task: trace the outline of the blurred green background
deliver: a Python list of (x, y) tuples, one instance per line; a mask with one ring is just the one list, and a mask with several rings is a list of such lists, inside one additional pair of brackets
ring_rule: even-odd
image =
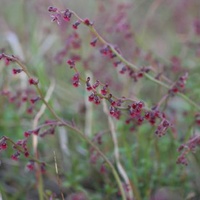
[[(80, 57), (77, 67), (83, 77), (91, 76), (94, 80), (99, 79), (102, 83), (109, 82), (109, 87), (113, 94), (119, 97), (124, 96), (143, 100), (147, 106), (152, 107), (166, 94), (167, 90), (143, 78), (136, 83), (125, 75), (120, 75), (113, 66), (112, 61), (99, 54), (100, 43), (95, 49), (89, 45), (93, 37), (87, 28), (80, 25), (77, 31), (80, 39), (71, 41), (74, 36), (72, 24), (76, 19), (72, 16), (71, 22), (58, 24), (51, 22), (51, 15), (48, 11), (48, 6), (55, 6), (62, 10), (68, 8), (75, 11), (81, 18), (88, 18), (93, 21), (98, 32), (109, 42), (118, 46), (126, 59), (138, 66), (151, 66), (158, 72), (162, 72), (170, 79), (174, 81), (185, 72), (189, 72), (189, 78), (184, 92), (198, 104), (200, 99), (200, 65), (200, 39), (195, 26), (195, 20), (200, 19), (200, 0), (134, 0), (130, 1), (114, 0), (71, 0), (62, 1), (0, 0), (0, 46), (1, 52), (16, 55), (25, 63), (32, 74), (39, 79), (40, 86), (44, 94), (53, 84), (54, 90), (49, 103), (62, 118), (73, 122), (82, 130), (88, 133), (91, 138), (101, 132), (103, 144), (99, 146), (106, 155), (114, 162), (112, 139), (110, 135), (106, 116), (103, 112), (102, 106), (91, 106), (86, 103), (88, 94), (83, 84), (78, 88), (74, 88), (71, 83), (71, 78), (74, 74), (65, 63), (69, 58)], [(199, 127), (194, 124), (194, 117), (197, 111), (179, 97), (173, 97), (161, 108), (173, 122), (173, 126), (163, 138), (157, 138), (154, 134), (155, 128), (145, 123), (135, 131), (130, 131), (130, 126), (125, 124), (126, 114), (119, 121), (115, 120), (120, 153), (120, 158), (138, 198), (142, 200), (182, 199), (195, 200), (200, 199), (200, 163), (199, 150), (194, 154), (188, 154), (189, 166), (181, 166), (176, 164), (176, 160), (179, 154), (176, 149), (190, 137), (195, 134), (199, 135)], [(106, 174), (101, 174), (100, 169), (103, 161), (99, 158), (96, 163), (92, 164), (90, 159), (91, 153), (89, 145), (78, 137), (75, 132), (62, 128), (57, 128), (55, 135), (39, 139), (38, 148), (41, 160), (48, 162), (47, 171), (43, 177), (45, 199), (61, 199), (60, 190), (62, 190), (66, 199), (81, 199), (102, 200), (121, 199), (116, 183), (109, 169)], [(0, 152), (0, 194), (3, 200), (32, 200), (39, 199), (37, 189), (37, 182), (34, 172), (28, 172), (25, 168), (28, 159), (20, 158), (19, 162), (12, 161), (10, 157), (14, 150), (9, 146), (8, 150)], [(0, 137), (6, 135), (15, 141), (23, 138), (23, 132), (32, 128), (34, 116), (43, 104), (39, 101), (31, 114), (26, 113), (31, 104), (27, 103), (19, 106), (20, 99), (11, 102), (2, 94), (0, 100)], [(18, 92), (28, 88), (25, 77), (12, 75), (12, 68), (16, 68), (16, 63), (6, 67), (2, 61), (0, 67), (0, 91), (9, 90), (14, 97), (18, 97)], [(54, 164), (54, 152), (55, 150), (60, 176), (61, 186), (58, 185)], [(46, 111), (40, 120), (40, 124), (49, 119), (53, 119), (50, 113)], [(31, 154), (33, 147), (31, 137), (28, 142)], [(80, 44), (79, 48), (74, 48), (75, 44)], [(178, 64), (173, 61), (176, 57)], [(88, 120), (87, 115), (93, 116)]]

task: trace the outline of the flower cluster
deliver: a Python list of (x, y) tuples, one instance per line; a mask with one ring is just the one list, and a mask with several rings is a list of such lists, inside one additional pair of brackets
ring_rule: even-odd
[(17, 143), (13, 145), (13, 149), (17, 150), (15, 152), (11, 157), (12, 159), (17, 161), (19, 157), (21, 154), (22, 153), (23, 153), (25, 157), (29, 157), (29, 154), (27, 144), (27, 139), (22, 139), (24, 140), (19, 140), (16, 142)]
[(179, 164), (188, 165), (188, 161), (186, 157), (189, 152), (193, 152), (194, 153), (196, 149), (196, 147), (200, 145), (200, 137), (199, 135), (195, 135), (189, 139), (186, 143), (181, 145), (178, 149), (178, 153), (179, 152), (181, 153), (179, 157), (177, 159), (177, 164)]
[(22, 91), (21, 88), (15, 88), (15, 86), (13, 86), (12, 90), (4, 90), (0, 92), (2, 96), (3, 96), (9, 100), (7, 101), (13, 104), (18, 108), (19, 108), (25, 105), (27, 114), (32, 114), (35, 108), (36, 104), (40, 99), (41, 98), (37, 96), (35, 90), (31, 89), (32, 88), (27, 88)]
[[(36, 94), (35, 90), (31, 89), (28, 87), (26, 87), (23, 91), (20, 87), (16, 87), (19, 85), (15, 85), (14, 87), (13, 85), (13, 91), (5, 90), (1, 91), (1, 94), (4, 96), (8, 98), (9, 102), (14, 103), (18, 107), (22, 106), (23, 103), (30, 101), (31, 105), (28, 109), (27, 107), (27, 113), (31, 114), (33, 110), (34, 106), (33, 104), (35, 104), (39, 99), (40, 101), (40, 97), (36, 96)], [(17, 62), (18, 59), (14, 56), (10, 56), (5, 54), (6, 53), (2, 53), (1, 55), (0, 53), (0, 60), (2, 59), (6, 60), (7, 64), (7, 65), (11, 63), (10, 62)], [(38, 80), (34, 78), (30, 77), (28, 81), (30, 85), (38, 85), (39, 80)], [(24, 69), (22, 68), (15, 68), (13, 69), (12, 70), (13, 74), (16, 75), (24, 71)], [(7, 62), (9, 61), (9, 63)]]
[[(132, 128), (131, 126), (130, 130), (135, 130), (136, 127), (144, 122), (144, 120), (148, 121), (151, 125), (156, 125), (157, 127), (155, 131), (155, 134), (159, 137), (160, 137), (166, 134), (167, 129), (171, 126), (164, 113), (159, 111), (157, 106), (155, 107), (150, 110), (148, 110), (145, 106), (144, 102), (140, 101), (136, 102), (135, 100), (131, 105), (126, 105), (127, 100), (125, 97), (121, 98), (114, 97), (110, 92), (108, 86), (108, 84), (103, 84), (98, 80), (96, 80), (92, 85), (91, 80), (89, 76), (85, 82), (87, 91), (91, 92), (91, 93), (88, 97), (88, 101), (98, 105), (101, 103), (101, 99), (105, 99), (109, 102), (110, 106), (109, 111), (111, 116), (119, 120), (122, 113), (122, 110), (128, 110), (129, 114), (129, 116), (126, 121), (126, 125), (132, 123)], [(72, 82), (75, 87), (78, 87), (80, 84), (80, 80), (84, 80), (85, 79), (81, 78), (76, 68), (75, 61), (73, 60), (68, 60), (67, 63), (70, 67), (71, 68), (73, 68), (76, 72), (72, 78)], [(184, 80), (185, 75), (180, 78), (180, 82)], [(156, 119), (158, 119), (161, 121), (158, 123), (156, 123)], [(141, 69), (144, 71), (145, 68)], [(97, 88), (101, 87), (101, 89)]]
[(2, 137), (0, 140), (0, 151), (3, 150), (5, 150), (7, 147), (7, 138), (6, 137)]
[[(34, 171), (36, 169), (36, 162), (33, 160), (29, 160), (29, 161), (26, 165), (26, 170), (29, 171)], [(40, 171), (41, 173), (45, 173), (46, 171), (46, 164), (43, 162), (39, 163), (37, 163), (38, 167), (39, 165)]]
[(40, 137), (44, 137), (48, 135), (53, 135), (55, 132), (56, 126), (60, 125), (59, 124), (57, 121), (49, 120), (47, 120), (47, 121), (35, 129), (31, 130), (28, 130), (24, 132), (24, 136), (25, 138), (29, 138), (31, 135), (35, 135)]
[[(111, 59), (117, 59), (113, 61), (114, 66), (119, 68), (119, 74), (123, 74), (127, 73), (135, 82), (137, 81), (144, 76), (144, 74), (149, 72), (151, 68), (147, 67), (142, 67), (138, 69), (133, 70), (133, 68), (126, 64), (125, 64), (120, 60), (119, 59), (117, 55), (121, 55), (121, 52), (118, 46), (109, 44), (105, 44), (101, 46), (99, 50), (101, 54)], [(50, 6), (49, 11), (53, 13), (53, 21), (57, 21), (58, 24), (60, 24), (61, 18), (68, 19), (64, 21), (70, 21), (73, 14), (73, 12), (68, 9), (64, 11), (60, 11), (60, 10), (56, 8), (51, 7)], [(80, 24), (83, 24), (87, 26), (93, 26), (93, 23), (88, 19), (83, 19), (77, 18), (79, 19), (72, 24), (73, 29), (77, 29)], [(119, 27), (123, 24), (122, 28), (127, 31), (126, 37), (128, 37), (131, 35), (130, 30), (130, 26), (123, 22), (121, 25), (120, 19), (116, 19), (115, 22), (117, 24), (119, 20)], [(59, 61), (66, 55), (67, 49), (66, 48), (61, 51), (61, 53), (60, 51), (56, 57)], [(76, 37), (77, 41), (73, 41), (74, 45), (75, 44), (74, 48), (80, 48), (80, 40), (78, 34), (74, 34), (78, 37)], [(96, 37), (91, 40), (90, 45), (94, 47), (95, 47), (99, 38), (97, 37)], [(125, 17), (125, 11), (123, 7), (122, 8), (120, 7), (119, 9), (123, 17), (124, 15)], [(72, 40), (70, 36), (68, 41)], [(67, 63), (72, 67), (74, 66), (69, 64), (71, 63)], [(75, 87), (79, 86), (75, 83)], [(69, 48), (69, 45), (65, 46)], [(78, 58), (80, 59), (79, 55)], [(75, 56), (73, 59), (76, 58)]]
[(52, 18), (52, 22), (56, 22), (57, 24), (61, 24), (63, 20), (66, 21), (70, 21), (70, 20), (72, 16), (72, 14), (69, 10), (69, 9), (64, 10), (66, 11), (60, 12), (57, 8), (50, 6), (48, 9), (48, 11), (52, 13), (51, 18)]
[(101, 103), (101, 99), (97, 94), (93, 93), (90, 95), (89, 95), (88, 99), (90, 102), (94, 102), (94, 104), (99, 105)]
[[(146, 109), (143, 102), (141, 101), (138, 102), (135, 102), (131, 105), (127, 106), (129, 107), (129, 117), (126, 121), (127, 125), (128, 124), (132, 123), (133, 125), (131, 129), (131, 130), (135, 130), (136, 126), (140, 125), (145, 121), (149, 122), (148, 123), (157, 127), (155, 131), (155, 134), (159, 137), (160, 137), (166, 134), (167, 129), (170, 127), (170, 123), (169, 122), (166, 118), (165, 114), (163, 112), (159, 111), (157, 107), (154, 107), (150, 110)], [(155, 121), (159, 120), (160, 122), (158, 123)]]
[[(67, 9), (63, 11), (51, 6), (47, 9), (51, 14), (52, 20), (60, 25), (66, 24), (70, 26), (70, 23), (64, 23), (73, 21), (71, 26), (73, 32), (66, 37), (66, 41), (63, 48), (59, 51), (55, 57), (56, 63), (61, 63), (68, 56), (67, 63), (74, 73), (71, 79), (72, 85), (77, 88), (82, 82), (88, 92), (88, 101), (100, 106), (104, 99), (109, 107), (109, 113), (115, 120), (123, 119), (125, 123), (130, 125), (130, 130), (134, 130), (145, 123), (149, 124), (154, 127), (156, 136), (161, 137), (165, 135), (167, 131), (173, 125), (165, 113), (165, 106), (161, 112), (160, 106), (161, 102), (151, 109), (147, 107), (147, 103), (134, 96), (134, 99), (126, 97), (117, 97), (114, 92), (111, 92), (112, 78), (108, 79), (102, 80), (98, 73), (93, 74), (85, 80), (78, 71), (76, 64), (77, 61), (82, 61), (82, 67), (88, 68), (89, 61), (94, 61), (94, 55), (84, 56), (80, 55), (83, 41), (78, 33), (81, 26), (84, 26), (92, 32), (90, 40), (86, 40), (92, 47), (92, 52), (96, 48), (105, 61), (109, 60), (120, 74), (124, 74), (136, 82), (143, 77), (145, 77), (167, 88), (168, 92), (165, 96), (173, 96), (177, 94), (184, 97), (183, 94), (188, 76), (188, 72), (181, 76), (174, 84), (160, 72), (159, 67), (160, 62), (154, 59), (151, 52), (144, 53), (136, 45), (130, 52), (131, 58), (126, 60), (122, 53), (123, 47), (118, 48), (121, 45), (114, 45), (108, 42), (98, 33), (93, 22), (89, 18), (82, 19), (73, 11)], [(23, 139), (13, 142), (10, 138), (3, 136), (0, 140), (0, 151), (6, 150), (10, 142), (14, 151), (11, 156), (11, 160), (18, 161), (21, 155), (30, 159), (26, 167), (30, 172), (38, 167), (44, 173), (46, 165), (44, 163), (32, 158), (28, 149), (28, 142), (32, 135), (43, 138), (48, 135), (54, 135), (57, 126), (66, 126), (73, 129), (82, 135), (91, 145), (90, 154), (91, 163), (95, 164), (100, 156), (106, 160), (101, 152), (95, 145), (102, 145), (102, 134), (97, 134), (92, 142), (79, 131), (75, 125), (68, 125), (56, 114), (43, 97), (37, 77), (31, 76), (25, 66), (21, 63), (17, 57), (13, 56), (9, 56), (4, 53), (0, 53), (0, 58), (8, 67), (12, 62), (17, 64), (19, 68), (13, 68), (11, 73), (17, 77), (21, 73), (26, 74), (28, 86), (22, 89), (14, 85), (10, 91), (3, 89), (0, 93), (8, 99), (10, 103), (15, 103), (19, 107), (28, 103), (27, 113), (31, 114), (34, 111), (35, 105), (40, 100), (44, 103), (56, 120), (46, 122), (32, 130), (25, 130)], [(107, 31), (113, 32), (122, 33), (127, 40), (134, 37), (131, 27), (131, 23), (128, 24), (126, 10), (128, 7), (118, 6), (118, 15), (113, 19), (114, 27), (107, 27)], [(177, 159), (177, 163), (186, 165), (188, 164), (186, 156), (191, 151), (193, 152), (200, 143), (200, 136), (194, 136), (187, 142), (179, 147), (181, 154)], [(181, 72), (181, 61), (176, 57), (172, 57), (171, 63), (173, 71)], [(198, 19), (194, 23), (195, 34), (199, 35), (200, 23)], [(102, 163), (100, 170), (103, 174), (106, 171), (104, 163)], [(195, 120), (196, 124), (200, 125), (199, 114), (197, 114)], [(129, 60), (139, 63), (140, 67), (138, 67), (128, 61)], [(199, 106), (185, 96), (189, 103)], [(137, 62), (136, 58), (144, 58), (142, 62)], [(167, 107), (167, 98), (162, 98), (166, 103)], [(93, 83), (91, 77), (96, 77)], [(104, 71), (100, 67), (99, 71)], [(36, 88), (36, 91), (31, 88)]]
[(175, 83), (169, 91), (169, 93), (174, 94), (178, 92), (182, 92), (184, 90), (186, 82), (188, 77), (188, 73), (183, 74), (185, 75), (179, 77), (178, 81), (176, 82)]
[(34, 130), (29, 130), (24, 132), (24, 137), (28, 138), (29, 137), (33, 134), (36, 135), (38, 135), (40, 130), (40, 128), (38, 128)]
[(75, 73), (73, 77), (72, 78), (72, 83), (74, 87), (78, 87), (80, 84), (80, 78), (79, 73)]
[(7, 144), (8, 142), (12, 142), (13, 144), (14, 153), (11, 155), (11, 159), (17, 161), (20, 155), (22, 154), (26, 157), (29, 157), (29, 154), (27, 146), (27, 139), (19, 140), (15, 143), (7, 137), (3, 136), (0, 140), (0, 151), (2, 150), (6, 150), (7, 148)]
[[(12, 149), (13, 147), (14, 152), (11, 156), (11, 159), (15, 161), (18, 161), (21, 155), (25, 155), (23, 156), (27, 158), (29, 157), (30, 159), (30, 155), (27, 144), (28, 143), (28, 139), (31, 135), (35, 135), (40, 137), (44, 137), (47, 135), (51, 135), (55, 133), (55, 129), (58, 124), (57, 121), (53, 120), (48, 120), (43, 124), (41, 125), (37, 128), (33, 130), (28, 130), (24, 132), (24, 139), (19, 140), (15, 142), (11, 139), (5, 136), (3, 136), (0, 140), (0, 151), (6, 150), (8, 146), (8, 143), (12, 144)], [(31, 171), (35, 169), (35, 161), (31, 160), (30, 160), (27, 165), (26, 168), (29, 170), (27, 171)], [(42, 162), (42, 163), (39, 162), (41, 173), (45, 172), (45, 163)], [(43, 128), (48, 127), (45, 129)]]
[(3, 59), (5, 63), (6, 67), (7, 66), (12, 62), (14, 61), (15, 57), (13, 55), (8, 57), (6, 54), (2, 53), (0, 53), (0, 60), (2, 60)]
[[(74, 33), (69, 34), (66, 39), (66, 41), (64, 45), (60, 51), (58, 51), (54, 57), (54, 60), (58, 63), (56, 64), (61, 64), (66, 57), (67, 53), (68, 55), (71, 49), (74, 52), (70, 54), (70, 56), (71, 60), (78, 61), (81, 59), (80, 55), (78, 55), (75, 51), (80, 49), (81, 45), (81, 39), (78, 34), (77, 32), (72, 32)], [(70, 64), (70, 59), (68, 64), (72, 67), (73, 67), (73, 63)]]

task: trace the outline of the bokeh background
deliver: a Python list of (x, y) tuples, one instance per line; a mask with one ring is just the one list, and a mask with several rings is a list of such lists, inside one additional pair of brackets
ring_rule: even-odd
[[(27, 66), (30, 72), (40, 80), (40, 86), (44, 94), (52, 87), (54, 88), (50, 101), (51, 105), (62, 118), (73, 122), (92, 139), (98, 134), (102, 135), (102, 144), (98, 145), (113, 162), (113, 144), (106, 117), (102, 110), (102, 106), (91, 106), (87, 101), (88, 94), (83, 84), (78, 88), (74, 88), (71, 83), (72, 72), (65, 62), (70, 58), (78, 59), (77, 67), (83, 77), (91, 76), (94, 80), (99, 79), (103, 83), (108, 82), (110, 89), (114, 95), (143, 100), (150, 107), (154, 106), (168, 91), (144, 78), (136, 82), (119, 73), (119, 69), (114, 69), (112, 61), (99, 53), (100, 43), (94, 48), (89, 45), (93, 37), (85, 26), (80, 26), (77, 31), (72, 30), (73, 16), (70, 23), (63, 22), (59, 25), (55, 22), (51, 22), (51, 15), (48, 11), (48, 6), (55, 6), (62, 10), (68, 8), (75, 11), (81, 18), (88, 18), (93, 21), (97, 30), (107, 41), (118, 46), (124, 57), (137, 66), (151, 66), (159, 73), (164, 73), (172, 82), (185, 72), (189, 73), (185, 93), (198, 104), (200, 100), (200, 64), (200, 0), (123, 0), (73, 0), (60, 1), (0, 0), (0, 46), (1, 52), (17, 55)], [(176, 149), (194, 134), (199, 134), (199, 126), (194, 123), (194, 116), (199, 112), (179, 97), (172, 97), (162, 108), (173, 123), (172, 127), (163, 138), (157, 138), (154, 134), (155, 128), (145, 124), (136, 129), (125, 124), (126, 116), (122, 116), (121, 120), (115, 120), (120, 152), (120, 158), (139, 200), (162, 200), (166, 199), (173, 200), (185, 199), (196, 200), (200, 198), (200, 163), (199, 150), (188, 155), (189, 166), (176, 165), (176, 161), (179, 154)], [(39, 139), (37, 148), (40, 153), (40, 159), (48, 163), (47, 170), (43, 177), (43, 184), (45, 199), (61, 199), (60, 190), (62, 190), (66, 199), (83, 199), (99, 200), (103, 199), (112, 200), (121, 199), (116, 183), (109, 169), (103, 175), (101, 171), (102, 162), (99, 158), (94, 164), (91, 157), (90, 148), (87, 143), (79, 138), (75, 133), (61, 127), (57, 129), (55, 135)], [(0, 66), (0, 91), (9, 90), (13, 96), (10, 100), (2, 94), (0, 98), (0, 136), (6, 135), (15, 141), (23, 138), (24, 131), (31, 129), (34, 117), (43, 103), (38, 103), (30, 113), (30, 103), (20, 104), (19, 91), (29, 89), (24, 76), (13, 76), (12, 69), (17, 66), (13, 64), (7, 67), (1, 61)], [(11, 146), (7, 150), (0, 152), (0, 199), (19, 200), (33, 200), (38, 199), (37, 182), (34, 172), (28, 172), (26, 168), (27, 159), (21, 157), (18, 162), (10, 160), (13, 150)], [(56, 156), (60, 175), (61, 186), (58, 184), (54, 164), (54, 151)], [(40, 123), (53, 118), (47, 110), (40, 119)], [(28, 142), (31, 154), (33, 147), (33, 142), (31, 137)], [(76, 31), (79, 36), (77, 40), (75, 36)]]

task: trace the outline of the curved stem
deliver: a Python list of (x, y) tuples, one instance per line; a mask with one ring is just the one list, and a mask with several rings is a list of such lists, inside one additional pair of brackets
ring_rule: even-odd
[[(69, 124), (60, 118), (56, 113), (50, 106), (45, 99), (43, 94), (38, 85), (34, 85), (41, 99), (51, 113), (60, 123), (76, 132), (82, 138), (94, 148), (105, 161), (107, 163), (111, 170), (116, 180), (121, 193), (122, 197), (123, 200), (126, 200), (126, 196), (120, 179), (118, 174), (114, 166), (113, 165), (103, 152), (84, 134), (77, 128), (72, 125)], [(25, 65), (20, 62), (17, 58), (8, 56), (10, 58), (18, 64), (23, 70), (28, 77), (29, 78), (31, 78), (31, 76), (27, 69)]]
[(129, 199), (133, 199), (134, 196), (133, 191), (131, 187), (130, 181), (126, 172), (120, 160), (120, 156), (118, 143), (117, 134), (115, 128), (114, 123), (112, 119), (109, 114), (109, 111), (105, 102), (104, 100), (103, 103), (103, 110), (105, 114), (106, 114), (108, 118), (108, 122), (114, 146), (114, 154), (116, 162), (117, 167), (119, 172), (120, 173), (122, 178), (123, 178), (125, 183), (128, 188), (127, 195), (128, 193)]
[[(115, 48), (115, 47), (104, 39), (97, 31), (94, 26), (95, 25), (89, 25), (89, 26), (85, 24), (83, 19), (78, 16), (75, 12), (70, 10), (71, 13), (83, 24), (88, 27), (89, 27), (90, 31), (98, 38), (101, 43), (109, 47), (112, 51), (117, 57), (119, 60), (129, 67), (134, 70), (138, 70), (138, 67), (124, 58)], [(171, 86), (155, 78), (149, 74), (145, 73), (144, 72), (144, 76), (148, 79), (155, 83), (160, 85), (166, 88), (166, 89), (170, 89), (171, 87)], [(200, 110), (200, 105), (199, 105), (192, 100), (184, 94), (179, 92), (178, 95), (190, 104), (195, 107), (199, 110)], [(163, 76), (162, 74), (162, 78), (166, 80), (170, 80)]]

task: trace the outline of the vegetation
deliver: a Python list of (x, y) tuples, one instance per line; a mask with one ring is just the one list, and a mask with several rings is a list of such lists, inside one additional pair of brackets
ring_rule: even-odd
[(4, 6), (0, 8), (0, 68), (1, 72), (0, 87), (1, 96), (0, 101), (1, 108), (0, 119), (0, 198), (12, 200), (17, 199), (54, 199), (83, 200), (90, 199), (98, 200), (102, 199), (145, 200), (183, 199), (192, 200), (199, 199), (200, 195), (199, 184), (199, 173), (200, 161), (199, 154), (200, 134), (200, 93), (199, 89), (200, 33), (200, 20), (199, 16), (200, 2), (196, 0), (186, 1), (159, 0), (137, 1), (108, 0), (108, 1), (88, 0), (87, 4), (80, 1), (58, 2), (53, 5), (42, 1), (18, 1), (14, 2), (1, 0)]

